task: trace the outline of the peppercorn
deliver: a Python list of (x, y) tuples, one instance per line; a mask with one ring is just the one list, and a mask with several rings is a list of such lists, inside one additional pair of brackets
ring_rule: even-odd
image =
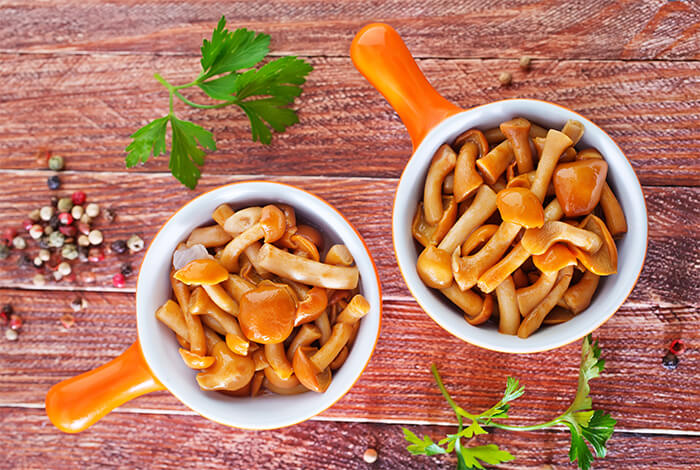
[(525, 70), (529, 69), (532, 60), (530, 56), (522, 56), (519, 61), (519, 65), (521, 69)]
[(67, 237), (75, 237), (77, 234), (77, 230), (75, 226), (70, 225), (66, 225), (59, 228), (59, 231)]
[(61, 251), (61, 256), (66, 259), (71, 260), (75, 260), (78, 256), (78, 252), (77, 248), (75, 244), (70, 243), (64, 245)]
[(49, 169), (56, 171), (61, 171), (64, 167), (64, 159), (60, 156), (56, 155), (52, 155), (48, 160), (48, 165)]
[(58, 214), (53, 214), (50, 218), (48, 222), (48, 224), (52, 229), (57, 230), (60, 225), (60, 220)]
[(75, 220), (79, 220), (82, 216), (84, 213), (84, 208), (80, 205), (74, 205), (71, 210), (71, 214), (72, 216)]
[[(79, 261), (84, 263), (89, 261), (89, 251), (88, 247), (89, 243), (88, 241), (88, 245), (80, 245), (80, 237), (79, 237), (78, 241), (79, 245), (78, 249), (79, 257)], [(87, 236), (81, 235), (81, 237), (84, 237), (86, 242), (87, 240)]]
[(82, 300), (80, 297), (76, 297), (71, 303), (70, 305), (74, 312), (77, 312), (81, 310), (82, 308)]
[(86, 193), (82, 191), (75, 191), (72, 195), (71, 197), (73, 204), (77, 205), (81, 205), (85, 203), (86, 197)]
[(57, 208), (59, 212), (68, 212), (72, 209), (73, 205), (73, 203), (71, 199), (66, 197), (67, 198), (60, 198), (57, 205)]
[(33, 222), (40, 220), (40, 211), (39, 209), (35, 209), (28, 214), (28, 218)]
[(51, 206), (43, 206), (40, 210), (40, 219), (48, 222), (54, 214), (55, 212), (54, 208)]
[(106, 208), (108, 209), (105, 209), (103, 214), (106, 221), (109, 223), (113, 222), (116, 216), (116, 214), (114, 210), (110, 208)]
[(59, 220), (62, 225), (69, 225), (73, 223), (73, 218), (70, 213), (66, 212), (61, 212), (58, 216)]
[(0, 325), (4, 326), (9, 322), (9, 318), (11, 317), (14, 312), (12, 307), (11, 304), (5, 304), (0, 311)]
[(103, 240), (103, 236), (100, 230), (93, 230), (89, 232), (88, 237), (89, 242), (93, 245), (97, 245), (101, 244)]
[(34, 285), (39, 286), (43, 286), (45, 283), (46, 281), (45, 276), (39, 273), (35, 275), (32, 280)]
[(85, 212), (81, 217), (79, 221), (83, 223), (89, 225), (92, 221), (91, 217), (89, 217)]
[(45, 249), (40, 249), (38, 256), (43, 261), (48, 261), (50, 258), (50, 254), (49, 250)]
[(6, 245), (4, 244), (0, 244), (0, 259), (5, 259), (9, 256), (10, 252), (10, 248)]
[(38, 240), (38, 244), (41, 249), (47, 249), (51, 246), (49, 243), (48, 236), (43, 236)]
[(512, 83), (512, 75), (508, 72), (503, 72), (499, 75), (498, 79), (501, 84), (501, 85), (506, 86)]
[(50, 201), (51, 206), (53, 207), (57, 207), (59, 199), (57, 196), (51, 196)]
[(65, 328), (67, 329), (71, 327), (75, 323), (75, 319), (73, 315), (68, 313), (61, 316), (60, 321)]
[(112, 281), (114, 286), (118, 288), (123, 288), (125, 285), (125, 278), (123, 274), (119, 273), (118, 273), (113, 276)]
[(26, 245), (26, 241), (23, 237), (19, 236), (17, 236), (13, 238), (12, 243), (14, 248), (20, 250), (22, 250), (26, 248), (27, 244)]
[(5, 336), (7, 340), (12, 341), (16, 341), (18, 338), (18, 332), (14, 330), (8, 328), (5, 332)]
[(86, 213), (88, 217), (93, 218), (97, 217), (99, 215), (100, 209), (98, 204), (94, 203), (89, 203), (85, 208), (85, 213)]
[(93, 263), (100, 262), (104, 260), (104, 253), (102, 249), (97, 247), (93, 247), (89, 249), (88, 258), (89, 262)]
[(139, 236), (134, 234), (126, 241), (127, 246), (132, 253), (141, 251), (144, 247), (144, 242)]
[(662, 365), (667, 369), (671, 371), (676, 369), (678, 365), (679, 361), (677, 355), (670, 351), (668, 351), (666, 355), (663, 357), (662, 361)]
[(70, 264), (66, 262), (62, 262), (58, 265), (57, 270), (64, 276), (66, 276), (70, 274), (72, 270)]
[(56, 248), (60, 248), (64, 246), (65, 241), (65, 237), (62, 233), (58, 232), (53, 232), (50, 236), (49, 234), (48, 242), (50, 246)]
[(50, 225), (48, 225), (44, 227), (43, 231), (43, 235), (49, 236), (49, 235), (55, 231)]
[(63, 275), (59, 270), (58, 272), (57, 270), (52, 272), (52, 275), (55, 281), (58, 282), (62, 280), (63, 279)]
[(78, 236), (77, 242), (80, 247), (86, 247), (90, 245), (89, 239), (87, 235), (81, 234), (82, 235)]
[(13, 228), (7, 228), (3, 230), (2, 236), (0, 241), (3, 243), (8, 244), (12, 241), (13, 238), (17, 235), (17, 231)]
[(40, 268), (42, 265), (43, 267), (43, 260), (38, 256), (37, 256), (33, 259), (33, 263), (35, 267)]
[(18, 260), (18, 265), (22, 267), (25, 266), (29, 266), (33, 264), (32, 259), (26, 254), (21, 254)]
[(81, 221), (82, 222), (78, 222), (77, 227), (78, 231), (82, 234), (87, 235), (90, 233), (90, 228), (89, 224), (85, 223)]
[(51, 190), (55, 190), (59, 189), (60, 185), (61, 184), (60, 179), (57, 175), (53, 175), (48, 178), (47, 181), (48, 188)]
[(132, 275), (133, 273), (133, 268), (131, 264), (132, 263), (123, 263), (120, 268), (120, 271), (123, 276), (128, 277)]
[(117, 254), (123, 254), (127, 249), (127, 245), (125, 241), (120, 239), (113, 242), (110, 247), (113, 252)]
[(680, 355), (684, 352), (685, 352), (686, 347), (684, 343), (681, 339), (674, 339), (669, 347), (669, 351), (673, 353), (673, 354)]
[(10, 320), (9, 324), (10, 328), (16, 331), (20, 329), (23, 323), (23, 322), (20, 316), (15, 314), (10, 315)]
[(83, 283), (87, 284), (91, 284), (95, 282), (96, 280), (96, 276), (93, 272), (89, 271), (85, 271), (81, 273), (81, 279)]
[(372, 448), (368, 448), (363, 455), (363, 460), (367, 463), (375, 463), (378, 457), (378, 454), (376, 450)]

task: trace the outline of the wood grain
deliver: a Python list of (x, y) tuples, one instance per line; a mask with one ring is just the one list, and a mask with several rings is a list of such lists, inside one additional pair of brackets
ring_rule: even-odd
[[(544, 58), (617, 59), (696, 59), (700, 57), (700, 31), (697, 27), (700, 11), (697, 2), (660, 0), (561, 2), (555, 0), (479, 1), (470, 0), (446, 3), (436, 0), (408, 4), (397, 0), (382, 2), (360, 2), (349, 0), (330, 2), (287, 1), (275, 0), (261, 5), (243, 1), (221, 3), (213, 1), (180, 2), (151, 0), (135, 2), (105, 3), (97, 1), (31, 2), (24, 0), (0, 8), (0, 43), (5, 50), (17, 51), (175, 53), (195, 51), (204, 36), (210, 36), (215, 23), (224, 13), (233, 27), (246, 27), (271, 34), (273, 52), (282, 54), (347, 55), (350, 41), (361, 27), (370, 22), (383, 21), (393, 25), (403, 36), (414, 54), (421, 57), (471, 58), (476, 57), (519, 57), (522, 53)], [(104, 21), (114, 17), (121, 21)]]
[[(426, 59), (418, 63), (438, 91), (457, 104), (468, 107), (507, 98), (524, 97), (541, 99), (565, 105), (593, 120), (615, 139), (632, 163), (643, 184), (666, 185), (700, 185), (700, 81), (700, 62), (660, 62), (536, 60), (530, 72), (521, 72), (513, 60), (446, 60)], [(197, 74), (198, 61), (192, 57), (145, 55), (86, 55), (0, 54), (0, 79), (6, 85), (0, 100), (0, 152), (7, 156), (0, 161), (0, 169), (37, 169), (35, 153), (42, 146), (67, 157), (67, 167), (76, 170), (123, 171), (128, 136), (141, 126), (167, 112), (167, 93), (151, 76), (156, 70), (175, 83), (188, 81)], [(271, 147), (251, 142), (248, 121), (237, 107), (203, 112), (176, 105), (177, 116), (192, 120), (215, 133), (219, 150), (208, 156), (204, 174), (253, 174), (340, 176), (398, 177), (411, 153), (410, 141), (399, 119), (377, 91), (368, 84), (352, 66), (349, 58), (311, 58), (314, 67), (299, 102), (300, 123), (274, 138)], [(167, 171), (167, 158), (162, 156), (140, 167), (139, 171)], [(513, 71), (514, 83), (508, 87), (500, 86), (496, 76), (503, 70)]]
[[(407, 451), (400, 426), (368, 423), (309, 422), (281, 430), (259, 432), (232, 430), (194, 416), (141, 415), (112, 413), (90, 429), (78, 435), (59, 434), (54, 430), (41, 410), (0, 408), (0, 421), (7, 431), (0, 436), (0, 443), (6, 451), (0, 469), (27, 469), (50, 460), (52, 469), (68, 468), (95, 469), (108, 467), (165, 469), (176, 468), (218, 469), (223, 468), (245, 468), (268, 469), (291, 468), (320, 469), (454, 469), (456, 464), (453, 456), (411, 456)], [(616, 433), (610, 438), (607, 458), (595, 461), (595, 469), (616, 469), (623, 468), (650, 469), (678, 467), (691, 468), (700, 458), (697, 437)], [(496, 430), (492, 435), (480, 437), (473, 445), (496, 444), (512, 453), (517, 459), (497, 467), (501, 469), (518, 469), (575, 468), (568, 460), (568, 436), (564, 431), (545, 431), (525, 433), (507, 433)], [(410, 426), (414, 432), (437, 439), (455, 428), (435, 426)], [(368, 447), (378, 450), (378, 460), (370, 466), (361, 457)], [(27, 443), (18, 447), (17, 442)]]
[[(548, 420), (562, 412), (569, 404), (576, 387), (580, 349), (580, 341), (551, 352), (526, 355), (513, 355), (490, 352), (465, 343), (442, 330), (412, 301), (385, 300), (381, 334), (372, 360), (360, 379), (345, 397), (321, 416), (328, 419), (444, 423), (454, 422), (454, 417), (435, 384), (429, 370), (431, 362), (436, 362), (447, 386), (457, 401), (467, 409), (487, 409), (499, 398), (508, 375), (518, 377), (528, 392), (515, 403), (509, 414), (525, 422)], [(700, 320), (700, 308), (638, 308), (624, 307), (596, 332), (604, 352), (607, 366), (603, 376), (591, 384), (594, 403), (618, 419), (620, 427), (628, 429), (661, 429), (671, 427), (678, 430), (699, 431), (700, 391), (695, 385), (700, 381), (700, 332), (695, 326)], [(0, 349), (0, 405), (42, 406), (48, 388), (59, 381), (101, 365), (120, 354), (136, 337), (133, 294), (84, 292), (80, 294), (89, 304), (88, 309), (74, 314), (76, 324), (67, 331), (59, 322), (61, 315), (72, 311), (69, 305), (76, 293), (8, 290), (0, 290), (0, 298), (12, 304), (25, 321), (19, 340)], [(159, 392), (139, 398), (125, 405), (126, 410), (156, 410), (190, 412), (167, 392)], [(688, 348), (675, 372), (662, 368), (661, 359), (671, 341), (682, 337)]]
[[(128, 173), (62, 173), (63, 186), (57, 191), (48, 191), (44, 180), (51, 172), (35, 171), (12, 172), (0, 170), (0, 175), (7, 175), (0, 204), (0, 227), (18, 227), (32, 209), (48, 204), (51, 195), (65, 196), (80, 188), (86, 192), (89, 200), (116, 211), (117, 219), (109, 225), (100, 216), (95, 225), (103, 231), (106, 243), (138, 233), (148, 243), (170, 215), (195, 196), (214, 187), (243, 179), (211, 174), (205, 175), (196, 191), (188, 191), (169, 175)], [(631, 304), (649, 307), (700, 306), (700, 285), (692, 280), (697, 277), (697, 267), (700, 263), (700, 188), (645, 187), (650, 231), (646, 264), (639, 281), (629, 300)], [(378, 267), (385, 297), (409, 299), (410, 295), (396, 265), (391, 238), (391, 216), (396, 179), (340, 178), (275, 177), (269, 179), (297, 185), (317, 194), (338, 208), (363, 235)], [(144, 252), (136, 255), (110, 255), (100, 264), (76, 264), (77, 283), (49, 283), (46, 288), (69, 289), (79, 288), (106, 289), (111, 288), (111, 278), (119, 269), (121, 263), (129, 261), (138, 269)], [(32, 266), (19, 267), (16, 261), (20, 256), (16, 253), (0, 263), (0, 287), (34, 288), (31, 281), (36, 271)], [(80, 274), (88, 270), (96, 274), (97, 280), (93, 285), (80, 282)], [(132, 290), (135, 285), (136, 275), (127, 280), (127, 289)], [(35, 257), (38, 248), (27, 251)]]

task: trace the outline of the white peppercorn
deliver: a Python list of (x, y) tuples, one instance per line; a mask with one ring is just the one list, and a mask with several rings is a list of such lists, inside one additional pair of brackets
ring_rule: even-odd
[(43, 264), (43, 260), (38, 256), (36, 256), (33, 261), (34, 266), (37, 267), (41, 267)]
[(60, 281), (63, 277), (63, 274), (57, 270), (52, 272), (53, 277), (56, 282)]
[(78, 245), (84, 247), (89, 246), (90, 244), (90, 242), (88, 236), (84, 235), (81, 234), (78, 238), (77, 241)]
[(49, 169), (56, 171), (61, 171), (64, 167), (64, 159), (60, 156), (56, 155), (52, 155), (48, 160), (48, 165)]
[(529, 69), (532, 60), (530, 56), (522, 56), (519, 61), (519, 65), (521, 69), (525, 70)]
[(26, 241), (23, 237), (19, 236), (17, 236), (13, 238), (12, 243), (14, 248), (20, 250), (22, 250), (26, 248), (27, 244), (26, 245)]
[(48, 222), (54, 214), (55, 212), (54, 208), (51, 206), (43, 206), (40, 210), (40, 219)]
[(36, 274), (32, 279), (33, 284), (37, 286), (43, 286), (46, 282), (46, 281), (45, 277), (41, 274)]
[(46, 249), (41, 249), (38, 254), (39, 258), (43, 261), (48, 261), (50, 258), (50, 251)]
[(81, 223), (89, 225), (92, 221), (91, 217), (89, 217), (87, 213), (82, 213), (84, 214), (80, 217), (80, 221)]
[(77, 248), (75, 244), (69, 243), (71, 244), (65, 244), (62, 249), (61, 252), (61, 256), (66, 259), (71, 260), (75, 260), (78, 256), (78, 252)]
[(512, 80), (512, 74), (508, 72), (502, 72), (499, 76), (498, 78), (500, 83), (505, 86), (511, 84)]
[(100, 211), (99, 206), (98, 204), (94, 203), (89, 203), (85, 208), (85, 213), (86, 213), (88, 217), (94, 218), (98, 216)]
[(7, 328), (5, 332), (5, 336), (7, 340), (11, 341), (15, 341), (17, 340), (19, 335), (17, 331), (10, 328)]
[(363, 456), (363, 460), (367, 463), (375, 463), (378, 457), (378, 454), (376, 450), (372, 448), (368, 448), (365, 452)]
[(43, 234), (48, 236), (49, 235), (55, 231), (54, 228), (49, 225), (48, 224), (45, 228), (44, 226)]
[(36, 224), (31, 227), (30, 226), (29, 233), (31, 238), (36, 240), (40, 238), (44, 233), (44, 229), (39, 225)]
[(72, 207), (71, 212), (72, 217), (76, 220), (79, 220), (82, 216), (84, 214), (84, 210), (83, 206), (80, 205), (76, 205)]
[(54, 232), (49, 235), (48, 241), (49, 245), (49, 246), (57, 248), (63, 247), (63, 246), (65, 242), (65, 237), (62, 233), (58, 232)]
[(100, 230), (92, 230), (88, 235), (88, 239), (91, 245), (98, 245), (102, 243), (103, 239), (103, 236)]
[(60, 263), (57, 267), (58, 272), (59, 272), (64, 276), (66, 276), (70, 274), (72, 270), (70, 264), (64, 261)]
[(139, 236), (135, 234), (128, 238), (126, 243), (128, 248), (132, 252), (137, 252), (141, 251), (144, 247), (144, 242)]
[(39, 220), (40, 220), (40, 210), (38, 209), (34, 209), (36, 210), (31, 211), (28, 216), (31, 221), (36, 222)]

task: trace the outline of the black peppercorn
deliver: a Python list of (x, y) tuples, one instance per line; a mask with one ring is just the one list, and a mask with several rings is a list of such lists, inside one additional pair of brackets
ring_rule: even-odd
[(133, 274), (133, 268), (131, 264), (132, 263), (123, 263), (120, 268), (120, 270), (121, 274), (125, 277), (127, 277)]
[(126, 252), (127, 248), (126, 242), (123, 240), (117, 240), (112, 243), (110, 247), (113, 252), (118, 254), (122, 254)]
[(59, 178), (57, 175), (53, 175), (47, 179), (47, 183), (50, 190), (55, 190), (59, 188), (61, 183)]
[(50, 225), (52, 229), (57, 230), (61, 224), (60, 225), (60, 220), (57, 214), (53, 214), (55, 215), (52, 215), (49, 221), (49, 227)]
[(2, 313), (6, 314), (8, 317), (14, 313), (14, 312), (13, 308), (11, 304), (4, 304), (2, 308)]
[(41, 249), (48, 249), (50, 246), (48, 242), (48, 236), (43, 236), (38, 240), (38, 244)]
[(59, 198), (56, 196), (52, 196), (50, 200), (51, 206), (56, 207), (58, 203)]
[(28, 254), (21, 254), (18, 260), (18, 265), (21, 266), (28, 266), (33, 265), (33, 261), (29, 256)]
[(669, 351), (663, 358), (662, 360), (662, 364), (666, 369), (670, 370), (674, 370), (677, 368), (679, 360), (677, 356), (673, 353)]

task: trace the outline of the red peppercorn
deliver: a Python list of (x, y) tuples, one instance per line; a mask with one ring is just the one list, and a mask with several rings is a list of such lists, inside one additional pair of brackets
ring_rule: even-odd
[(76, 281), (76, 276), (75, 272), (72, 272), (66, 276), (63, 277), (63, 280), (71, 283)]
[(3, 230), (2, 235), (2, 239), (7, 241), (6, 244), (9, 244), (16, 235), (17, 233), (15, 229), (13, 228), (7, 228)]
[(21, 328), (22, 324), (22, 320), (20, 316), (12, 314), (10, 318), (10, 323), (9, 325), (12, 330), (18, 330)]
[(66, 212), (63, 212), (58, 215), (59, 220), (62, 225), (69, 225), (73, 223), (73, 218), (71, 214)]
[(83, 222), (79, 222), (77, 225), (77, 227), (81, 234), (88, 235), (91, 230), (89, 225)]
[(67, 237), (75, 237), (77, 234), (77, 230), (75, 226), (69, 225), (66, 225), (59, 227), (59, 231), (64, 235)]
[(671, 344), (669, 348), (670, 352), (676, 355), (680, 355), (681, 354), (685, 351), (686, 347), (683, 341), (679, 339), (675, 339)]
[(92, 263), (95, 263), (103, 261), (105, 257), (104, 252), (101, 248), (91, 248), (88, 253), (88, 261)]
[(86, 199), (86, 193), (82, 191), (77, 191), (73, 193), (71, 198), (74, 205), (83, 205)]
[(22, 223), (22, 227), (27, 231), (29, 231), (31, 227), (35, 224), (32, 220), (28, 219), (25, 219)]
[(125, 285), (125, 278), (123, 274), (119, 273), (118, 273), (113, 276), (112, 281), (114, 286), (118, 288), (123, 288)]

